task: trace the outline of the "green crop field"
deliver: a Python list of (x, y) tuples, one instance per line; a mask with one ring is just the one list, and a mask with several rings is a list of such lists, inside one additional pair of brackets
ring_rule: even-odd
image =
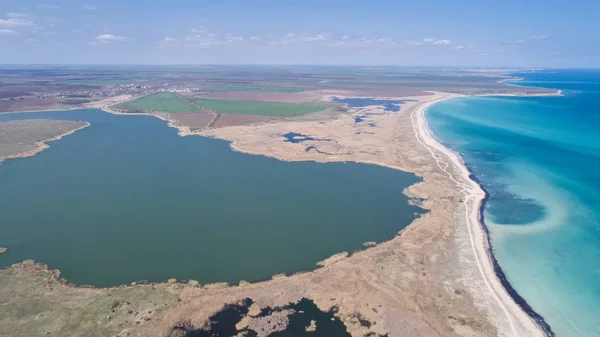
[(294, 104), (271, 102), (238, 101), (232, 100), (200, 99), (196, 99), (192, 101), (199, 107), (219, 113), (226, 114), (254, 115), (287, 117), (303, 115), (323, 110), (327, 107), (325, 105), (308, 103)]
[(131, 111), (137, 111), (146, 110), (151, 111), (172, 113), (183, 112), (191, 112), (204, 110), (202, 108), (192, 104), (175, 93), (169, 92), (160, 92), (145, 96), (135, 100), (117, 105), (118, 108), (127, 109)]
[(287, 86), (261, 86), (229, 84), (219, 84), (215, 85), (211, 85), (207, 88), (196, 91), (205, 92), (211, 92), (234, 91), (259, 92), (285, 92), (289, 93), (306, 91), (312, 89), (307, 87)]

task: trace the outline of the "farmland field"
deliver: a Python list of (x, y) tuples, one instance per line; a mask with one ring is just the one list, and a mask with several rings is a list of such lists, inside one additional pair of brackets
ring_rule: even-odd
[(195, 105), (190, 103), (175, 93), (169, 92), (160, 92), (145, 96), (135, 100), (117, 105), (117, 108), (127, 109), (131, 111), (140, 111), (144, 110), (151, 111), (172, 113), (201, 111), (203, 109)]
[(289, 93), (307, 91), (312, 89), (307, 87), (287, 86), (259, 86), (249, 85), (227, 84), (219, 84), (215, 85), (211, 85), (207, 88), (196, 91), (207, 92), (236, 91), (257, 92), (291, 92)]
[(202, 99), (195, 99), (191, 101), (201, 108), (223, 114), (257, 115), (266, 116), (270, 116), (287, 117), (303, 115), (323, 110), (327, 107), (325, 105), (308, 103), (294, 104), (271, 102), (242, 101), (234, 100)]

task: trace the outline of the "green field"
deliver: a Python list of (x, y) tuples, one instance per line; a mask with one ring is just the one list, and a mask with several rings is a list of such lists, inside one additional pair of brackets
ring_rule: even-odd
[(118, 108), (127, 109), (131, 111), (151, 111), (172, 113), (200, 111), (204, 109), (192, 104), (175, 93), (169, 92), (160, 92), (148, 95), (132, 101), (123, 103), (116, 106)]
[(306, 91), (312, 89), (307, 87), (287, 86), (261, 86), (229, 84), (219, 84), (215, 85), (211, 85), (207, 88), (196, 91), (203, 92), (211, 92), (234, 91), (259, 92), (285, 92), (289, 93)]
[(327, 107), (325, 105), (308, 103), (294, 104), (271, 102), (238, 101), (234, 100), (199, 99), (194, 99), (193, 103), (204, 109), (213, 111), (218, 113), (227, 114), (255, 115), (289, 117), (303, 115), (323, 110)]

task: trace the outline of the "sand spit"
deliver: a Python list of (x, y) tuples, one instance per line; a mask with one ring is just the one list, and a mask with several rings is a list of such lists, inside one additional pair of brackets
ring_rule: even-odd
[[(424, 180), (398, 193), (405, 193), (429, 211), (390, 240), (352, 254), (340, 253), (321, 263), (321, 267), (312, 271), (250, 284), (244, 283), (239, 286), (211, 285), (201, 287), (171, 284), (178, 289), (179, 302), (176, 306), (160, 313), (130, 332), (132, 336), (167, 336), (173, 327), (184, 321), (199, 327), (206, 326), (209, 318), (225, 306), (249, 298), (260, 308), (284, 306), (308, 297), (323, 311), (333, 309), (352, 336), (378, 335), (399, 336), (543, 336), (543, 332), (511, 298), (496, 277), (488, 251), (486, 235), (479, 219), (479, 208), (485, 195), (478, 185), (469, 178), (469, 173), (458, 156), (439, 144), (429, 131), (425, 117), (426, 108), (440, 101), (465, 96), (436, 92), (429, 96), (395, 97), (389, 98), (411, 100), (401, 106), (401, 112), (386, 113), (376, 106), (350, 109), (347, 116), (326, 121), (289, 121), (257, 125), (237, 126), (194, 132), (169, 121), (169, 126), (177, 128), (180, 135), (202, 135), (228, 140), (234, 150), (291, 161), (346, 162), (350, 161), (375, 164), (414, 173)], [(298, 143), (286, 142), (283, 135), (292, 131), (314, 138)], [(352, 115), (368, 113), (368, 123), (356, 123)], [(308, 146), (319, 151), (307, 151)]]
[[(408, 188), (404, 193), (421, 200), (420, 205), (430, 211), (391, 240), (352, 255), (341, 253), (325, 261), (318, 270), (263, 282), (208, 292), (184, 291), (181, 309), (167, 313), (163, 321), (144, 331), (162, 331), (180, 319), (189, 319), (199, 325), (204, 324), (210, 313), (206, 308), (222, 302), (232, 303), (248, 296), (262, 306), (278, 306), (297, 301), (304, 297), (312, 299), (322, 311), (337, 308), (336, 316), (340, 318), (353, 336), (385, 332), (390, 336), (414, 335), (419, 336), (543, 336), (543, 332), (506, 292), (496, 276), (488, 251), (486, 235), (479, 220), (479, 208), (485, 195), (476, 183), (469, 178), (469, 173), (459, 157), (438, 143), (430, 133), (424, 115), (427, 107), (443, 100), (466, 96), (436, 92), (432, 96), (394, 97), (389, 98), (412, 100), (402, 105), (401, 113), (385, 113), (377, 107), (351, 109), (349, 114), (371, 112), (372, 126), (354, 123), (353, 118), (340, 118), (324, 122), (308, 122), (296, 121), (250, 126), (238, 126), (192, 133), (231, 141), (231, 146), (235, 151), (268, 156), (287, 161), (314, 161), (318, 162), (351, 161), (381, 165), (418, 174), (424, 181)], [(329, 142), (309, 141), (298, 143), (284, 142), (282, 135), (290, 132), (302, 133), (316, 139), (333, 139)], [(354, 318), (358, 315), (372, 323), (368, 329)], [(309, 145), (324, 151), (305, 151)], [(495, 96), (525, 96), (520, 93)]]
[[(45, 143), (62, 139), (62, 138), (91, 125), (87, 122), (62, 121), (50, 120), (15, 120), (17, 121), (0, 122), (1, 141), (0, 144), (0, 164), (7, 159), (27, 157), (33, 156), (50, 147)], [(42, 130), (39, 135), (35, 130), (37, 126), (42, 126), (51, 130)], [(44, 134), (52, 134), (57, 134), (46, 139)]]

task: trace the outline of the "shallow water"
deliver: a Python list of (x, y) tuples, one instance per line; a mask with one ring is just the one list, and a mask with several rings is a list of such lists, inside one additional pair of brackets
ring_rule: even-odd
[(225, 141), (196, 136), (181, 137), (163, 121), (153, 117), (113, 115), (97, 110), (7, 114), (0, 115), (0, 121), (16, 119), (47, 118), (90, 121), (91, 126), (49, 144), (50, 148), (32, 157), (7, 160), (0, 166), (0, 245), (10, 250), (0, 257), (0, 267), (28, 259), (41, 261), (61, 270), (66, 279), (76, 284), (113, 285), (140, 280), (163, 281), (169, 278), (195, 279), (203, 283), (219, 281), (260, 280), (279, 273), (312, 269), (318, 261), (339, 252), (359, 249), (364, 241), (386, 241), (410, 223), (422, 209), (408, 205), (408, 199), (401, 191), (419, 180), (414, 175), (374, 165), (347, 163), (284, 162), (269, 158), (233, 152)]
[(371, 106), (380, 106), (384, 107), (384, 110), (390, 112), (395, 112), (400, 111), (400, 105), (406, 102), (408, 100), (386, 100), (370, 98), (333, 98), (334, 102), (345, 104), (351, 108)]
[[(549, 324), (557, 336), (600, 336), (600, 183), (597, 169), (600, 165), (600, 133), (596, 130), (600, 122), (600, 71), (567, 70), (516, 75), (532, 81), (531, 85), (563, 89), (565, 97), (516, 98), (512, 97), (463, 98), (441, 102), (428, 109), (427, 118), (432, 131), (447, 146), (460, 153), (489, 194), (484, 212), (486, 224), (490, 231), (495, 254), (510, 283), (518, 292)], [(517, 84), (528, 85), (527, 80)]]

